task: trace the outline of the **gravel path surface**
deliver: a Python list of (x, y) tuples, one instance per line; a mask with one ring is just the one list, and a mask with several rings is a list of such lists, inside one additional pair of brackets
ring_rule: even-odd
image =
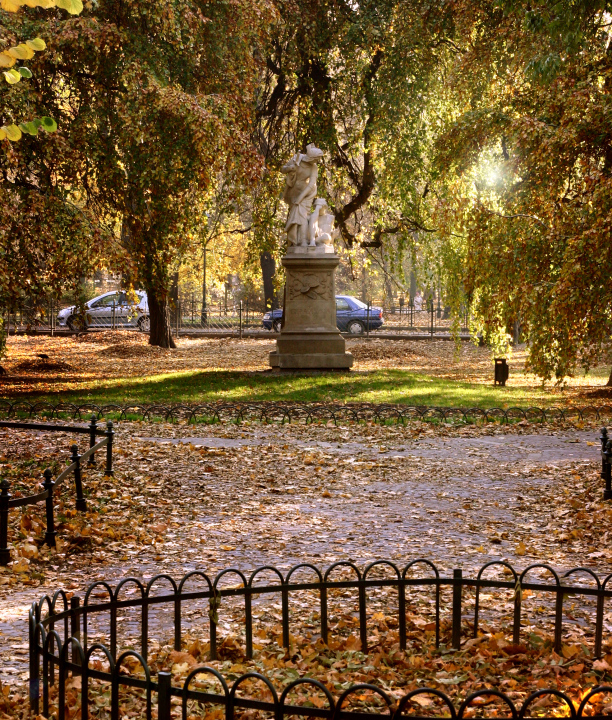
[[(27, 670), (27, 615), (30, 602), (63, 585), (80, 595), (91, 581), (104, 578), (113, 584), (129, 574), (148, 579), (158, 572), (168, 572), (176, 577), (196, 567), (210, 572), (234, 565), (245, 571), (267, 563), (283, 568), (309, 560), (323, 568), (340, 559), (351, 559), (360, 566), (373, 559), (390, 558), (402, 564), (419, 556), (434, 560), (445, 573), (458, 566), (470, 571), (493, 559), (506, 559), (519, 569), (539, 559), (562, 569), (585, 564), (603, 573), (610, 571), (612, 556), (605, 541), (567, 535), (586, 506), (573, 507), (572, 478), (597, 477), (599, 453), (595, 430), (538, 430), (539, 434), (510, 434), (506, 429), (470, 437), (436, 437), (431, 431), (412, 437), (395, 428), (298, 428), (256, 425), (240, 429), (203, 428), (200, 437), (153, 437), (154, 425), (133, 442), (141, 466), (152, 455), (146, 467), (153, 481), (163, 462), (154, 457), (156, 449), (175, 453), (163, 463), (165, 476), (156, 513), (167, 526), (156, 544), (139, 549), (121, 548), (102, 562), (92, 551), (89, 565), (68, 559), (54, 568), (40, 587), (12, 590), (0, 608), (1, 679), (24, 678)], [(193, 426), (180, 432), (193, 435)]]

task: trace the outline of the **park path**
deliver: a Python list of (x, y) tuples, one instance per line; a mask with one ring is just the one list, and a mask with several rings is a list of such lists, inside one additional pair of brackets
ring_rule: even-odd
[(193, 437), (187, 427), (182, 438), (142, 437), (135, 439), (144, 448), (164, 444), (175, 445), (180, 456), (182, 442), (215, 458), (219, 467), (176, 465), (177, 484), (167, 488), (169, 525), (163, 543), (107, 560), (102, 567), (93, 563), (75, 572), (69, 559), (43, 586), (13, 592), (0, 606), (0, 679), (9, 682), (27, 677), (27, 615), (30, 602), (63, 585), (80, 595), (93, 580), (104, 578), (113, 584), (129, 574), (146, 579), (161, 571), (177, 577), (196, 567), (210, 572), (232, 566), (247, 570), (269, 563), (282, 569), (307, 560), (324, 568), (336, 560), (350, 559), (360, 566), (373, 559), (393, 559), (400, 563), (419, 557), (432, 558), (445, 573), (456, 567), (474, 569), (493, 559), (506, 559), (519, 569), (537, 559), (564, 568), (584, 564), (603, 572), (609, 571), (612, 556), (585, 540), (560, 544), (555, 536), (571, 523), (565, 491), (570, 473), (597, 475), (598, 447), (594, 430), (561, 430), (543, 434), (496, 434), (473, 437), (424, 437), (408, 439), (379, 430), (374, 443), (346, 429), (339, 434), (293, 433), (279, 426), (251, 426), (247, 431), (224, 437), (219, 432)]

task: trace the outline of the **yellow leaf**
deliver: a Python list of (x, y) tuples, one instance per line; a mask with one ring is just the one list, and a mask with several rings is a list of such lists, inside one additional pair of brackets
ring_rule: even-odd
[(14, 69), (9, 70), (3, 73), (7, 82), (10, 84), (15, 84), (21, 80), (21, 74)]
[(4, 140), (7, 136), (7, 134), (4, 128), (0, 128), (0, 141)]
[(564, 645), (562, 648), (562, 654), (566, 659), (570, 659), (581, 652), (577, 646)]
[(235, 546), (223, 545), (221, 545), (220, 548), (221, 549), (225, 551), (231, 551), (235, 550)]
[(524, 556), (526, 553), (526, 547), (522, 541), (520, 541), (516, 549), (516, 554), (519, 556)]
[(0, 68), (4, 67), (9, 68), (15, 64), (16, 60), (8, 54), (9, 53), (5, 51), (0, 54)]
[(16, 12), (19, 10), (21, 3), (19, 0), (0, 0), (0, 8), (8, 12)]
[(29, 7), (40, 7), (44, 9), (47, 9), (51, 7), (55, 7), (56, 3), (55, 0), (23, 0), (23, 3)]
[(34, 55), (34, 51), (25, 44), (22, 43), (17, 46), (8, 49), (8, 54), (15, 58), (23, 60), (31, 59)]
[(71, 14), (75, 15), (79, 14), (83, 9), (83, 5), (81, 0), (56, 0), (56, 6), (64, 9)]
[(37, 51), (38, 52), (44, 50), (46, 47), (46, 42), (42, 39), (37, 37), (33, 39), (26, 41), (26, 45), (33, 51)]

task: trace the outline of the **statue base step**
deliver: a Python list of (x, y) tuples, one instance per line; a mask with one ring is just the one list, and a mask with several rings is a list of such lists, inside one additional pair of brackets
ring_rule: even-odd
[(350, 352), (338, 353), (281, 353), (274, 351), (270, 353), (269, 360), (271, 368), (288, 369), (348, 369), (352, 367), (353, 363), (353, 357)]

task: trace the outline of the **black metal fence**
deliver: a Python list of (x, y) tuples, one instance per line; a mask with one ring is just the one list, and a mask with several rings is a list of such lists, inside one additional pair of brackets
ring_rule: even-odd
[(605, 421), (612, 418), (612, 405), (574, 407), (482, 408), (419, 406), (396, 404), (354, 403), (339, 404), (331, 403), (251, 402), (184, 404), (91, 404), (32, 402), (17, 399), (12, 401), (0, 399), (0, 417), (47, 418), (63, 418), (82, 419), (93, 412), (98, 417), (112, 417), (118, 420), (134, 419), (146, 421), (185, 421), (190, 423), (207, 422), (230, 422), (251, 421), (285, 423), (299, 422), (308, 424), (312, 422), (353, 423), (366, 422), (403, 424), (414, 420), (446, 422), (474, 423), (559, 422)]
[[(183, 294), (171, 307), (171, 324), (174, 335), (198, 334), (241, 337), (274, 335), (272, 329), (266, 329), (263, 324), (263, 316), (266, 310), (261, 303), (223, 299), (211, 300), (204, 305), (201, 297), (193, 294)], [(368, 301), (367, 319), (361, 318), (362, 331), (375, 337), (379, 335), (404, 338), (448, 337), (455, 331), (464, 339), (469, 337), (469, 317), (464, 311), (454, 322), (438, 298), (437, 303), (431, 299), (427, 300), (408, 299), (404, 304), (390, 304), (380, 300)], [(5, 327), (11, 332), (54, 333), (81, 332), (86, 330), (121, 329), (148, 332), (150, 325), (148, 315), (130, 310), (130, 306), (113, 304), (87, 312), (84, 316), (77, 315), (68, 325), (58, 325), (57, 313), (64, 307), (55, 300), (50, 299), (37, 308), (25, 306), (4, 313)], [(384, 324), (376, 329), (370, 327), (369, 314), (371, 307), (382, 307)]]
[[(12, 498), (10, 491), (10, 483), (5, 479), (0, 480), (0, 565), (7, 565), (10, 561), (10, 549), (8, 545), (8, 536), (9, 514), (11, 509), (37, 504), (44, 501), (46, 508), (46, 522), (45, 543), (53, 548), (56, 544), (56, 534), (54, 516), (54, 494), (69, 475), (73, 473), (76, 498), (76, 510), (82, 512), (86, 511), (86, 500), (83, 494), (82, 471), (86, 460), (89, 467), (96, 466), (95, 453), (106, 446), (106, 458), (105, 475), (113, 476), (112, 455), (114, 433), (112, 421), (108, 420), (106, 431), (98, 428), (96, 415), (92, 413), (90, 425), (86, 427), (4, 421), (0, 421), (0, 427), (8, 428), (34, 430), (46, 432), (65, 432), (89, 435), (90, 446), (88, 450), (79, 456), (77, 444), (71, 446), (70, 464), (53, 480), (51, 469), (44, 470), (43, 492), (25, 497)], [(96, 443), (96, 436), (104, 435), (102, 440)]]
[[(210, 641), (210, 658), (215, 661), (219, 645), (219, 625), (226, 597), (239, 598), (243, 604), (244, 656), (253, 658), (254, 615), (252, 606), (256, 598), (267, 597), (280, 601), (282, 620), (282, 646), (290, 647), (291, 604), (292, 592), (309, 591), (319, 598), (311, 609), (319, 611), (321, 640), (328, 644), (330, 637), (328, 597), (334, 590), (357, 589), (356, 611), (362, 652), (368, 653), (369, 590), (389, 588), (396, 602), (400, 649), (406, 649), (407, 606), (412, 593), (427, 590), (434, 593), (435, 643), (440, 644), (442, 614), (451, 616), (450, 646), (459, 651), (466, 634), (464, 590), (476, 589), (469, 635), (478, 637), (482, 590), (510, 591), (513, 598), (512, 629), (513, 643), (521, 642), (524, 596), (526, 590), (542, 593), (554, 610), (552, 647), (559, 653), (567, 626), (576, 619), (564, 606), (564, 598), (571, 593), (573, 607), (577, 598), (595, 600), (595, 613), (588, 620), (593, 655), (600, 658), (604, 644), (604, 614), (606, 602), (612, 598), (612, 589), (608, 589), (612, 574), (602, 580), (590, 569), (576, 568), (561, 574), (546, 564), (534, 564), (519, 573), (506, 562), (494, 561), (483, 566), (473, 578), (464, 577), (460, 569), (454, 570), (452, 577), (443, 577), (437, 567), (427, 559), (416, 559), (402, 569), (389, 560), (372, 562), (361, 572), (351, 561), (336, 562), (324, 572), (308, 562), (294, 566), (285, 574), (271, 565), (256, 569), (248, 576), (234, 568), (219, 572), (214, 579), (199, 570), (188, 573), (178, 583), (166, 574), (154, 576), (146, 585), (136, 578), (126, 578), (113, 589), (103, 580), (90, 585), (83, 598), (67, 596), (62, 589), (32, 605), (29, 616), (30, 702), (34, 714), (39, 712), (41, 680), (44, 717), (51, 713), (49, 687), (59, 682), (56, 718), (63, 720), (66, 683), (69, 672), (81, 678), (82, 719), (88, 718), (91, 679), (110, 682), (111, 720), (119, 719), (119, 690), (122, 685), (146, 691), (146, 718), (152, 716), (152, 693), (157, 693), (157, 720), (170, 720), (171, 698), (181, 698), (183, 720), (187, 718), (187, 701), (193, 700), (223, 707), (227, 718), (232, 719), (236, 709), (245, 708), (267, 711), (277, 720), (293, 715), (323, 718), (400, 718), (412, 698), (419, 693), (434, 695), (443, 701), (446, 716), (462, 718), (474, 698), (495, 695), (504, 701), (512, 718), (524, 718), (534, 700), (548, 694), (567, 702), (569, 717), (580, 717), (589, 699), (603, 688), (589, 692), (576, 712), (571, 699), (557, 690), (535, 690), (517, 710), (510, 697), (488, 687), (467, 697), (457, 711), (450, 697), (436, 689), (421, 688), (405, 695), (396, 706), (387, 692), (372, 684), (354, 685), (335, 699), (327, 688), (315, 679), (302, 677), (287, 685), (279, 695), (269, 679), (255, 672), (237, 678), (231, 687), (217, 670), (202, 665), (193, 669), (180, 687), (173, 686), (171, 673), (159, 671), (155, 681), (147, 662), (149, 643), (149, 612), (154, 607), (168, 608), (163, 617), (173, 628), (175, 650), (180, 651), (183, 643), (183, 607), (187, 601), (206, 600), (210, 608), (207, 622)], [(140, 648), (119, 649), (118, 612), (131, 607), (140, 611)], [(386, 712), (352, 713), (342, 708), (351, 694), (364, 689), (380, 696)], [(325, 696), (326, 707), (290, 705), (288, 699), (290, 692), (304, 683)], [(273, 700), (239, 697), (237, 690), (248, 677), (260, 680), (268, 688)], [(88, 641), (88, 628), (93, 616), (108, 619), (110, 646)], [(199, 675), (214, 676), (223, 688), (220, 694), (191, 689), (192, 681)], [(121, 673), (129, 657), (135, 659), (142, 668), (141, 678)], [(509, 579), (502, 580), (486, 577), (493, 568), (503, 571)], [(103, 656), (108, 664), (108, 672), (91, 659)], [(169, 584), (172, 590), (166, 594), (155, 594), (161, 584)], [(534, 582), (536, 572), (547, 574), (547, 582)], [(190, 588), (197, 580), (205, 589)], [(409, 576), (419, 569), (424, 577)], [(307, 581), (297, 581), (305, 573), (309, 574)], [(236, 584), (225, 587), (228, 578)], [(129, 590), (138, 597), (128, 599)], [(450, 603), (441, 601), (450, 594)]]

